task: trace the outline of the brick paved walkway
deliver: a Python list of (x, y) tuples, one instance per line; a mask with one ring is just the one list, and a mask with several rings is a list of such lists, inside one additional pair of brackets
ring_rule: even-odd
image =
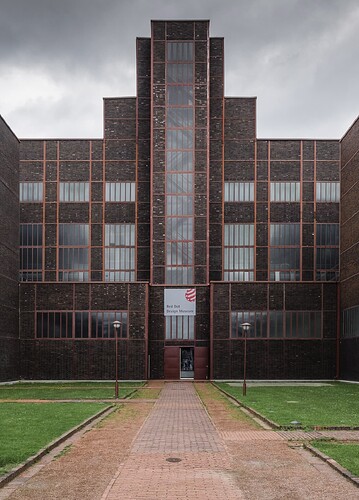
[(230, 500), (243, 498), (232, 475), (230, 459), (221, 439), (199, 399), (191, 383), (167, 383), (164, 388), (159, 399), (135, 440), (128, 458), (121, 465), (116, 475), (104, 494), (102, 500), (148, 499), (152, 500), (167, 499), (184, 499), (193, 498), (209, 500), (223, 498)]

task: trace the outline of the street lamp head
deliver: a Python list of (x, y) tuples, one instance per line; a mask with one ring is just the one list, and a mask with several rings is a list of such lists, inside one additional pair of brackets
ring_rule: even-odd
[(121, 324), (121, 322), (117, 320), (116, 319), (113, 323), (112, 322), (113, 326), (116, 330), (120, 328)]
[(242, 323), (240, 326), (242, 327), (243, 331), (248, 332), (251, 326), (251, 324), (246, 322), (247, 323)]

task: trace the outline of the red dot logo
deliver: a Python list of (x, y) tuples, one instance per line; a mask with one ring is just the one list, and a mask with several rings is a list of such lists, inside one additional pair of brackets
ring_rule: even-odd
[(196, 290), (194, 289), (187, 289), (185, 293), (185, 299), (190, 302), (195, 302), (196, 300)]

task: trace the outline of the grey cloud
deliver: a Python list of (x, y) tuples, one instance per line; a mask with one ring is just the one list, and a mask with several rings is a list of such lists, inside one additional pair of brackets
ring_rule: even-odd
[[(150, 19), (187, 19), (198, 18), (211, 20), (211, 36), (225, 37), (226, 95), (258, 95), (258, 131), (260, 137), (340, 137), (359, 112), (359, 97), (356, 90), (359, 77), (358, 62), (359, 38), (359, 6), (356, 0), (212, 0), (3, 0), (0, 9), (0, 79), (13, 68), (46, 74), (50, 81), (58, 82), (62, 94), (51, 100), (37, 98), (19, 106), (17, 102), (10, 107), (5, 95), (0, 96), (0, 111), (20, 137), (89, 136), (101, 136), (102, 130), (101, 117), (98, 113), (104, 95), (132, 95), (135, 90), (135, 37), (150, 36)], [(1, 110), (2, 103), (7, 103), (6, 114)], [(82, 89), (78, 82), (86, 82)]]

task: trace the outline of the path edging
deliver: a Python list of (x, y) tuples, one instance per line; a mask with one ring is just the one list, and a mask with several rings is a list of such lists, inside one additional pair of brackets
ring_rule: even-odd
[(30, 457), (24, 462), (14, 468), (0, 478), (0, 489), (10, 482), (16, 477), (38, 461), (44, 456), (51, 451), (57, 446), (76, 433), (81, 430), (95, 420), (100, 417), (104, 417), (116, 410), (116, 406), (113, 405), (101, 410), (84, 421), (63, 434), (58, 438), (49, 443), (46, 447), (42, 448), (39, 452), (34, 455)]
[(359, 488), (359, 478), (343, 467), (337, 462), (333, 459), (322, 452), (313, 446), (307, 443), (303, 443), (303, 447), (314, 455), (320, 459), (353, 483)]

